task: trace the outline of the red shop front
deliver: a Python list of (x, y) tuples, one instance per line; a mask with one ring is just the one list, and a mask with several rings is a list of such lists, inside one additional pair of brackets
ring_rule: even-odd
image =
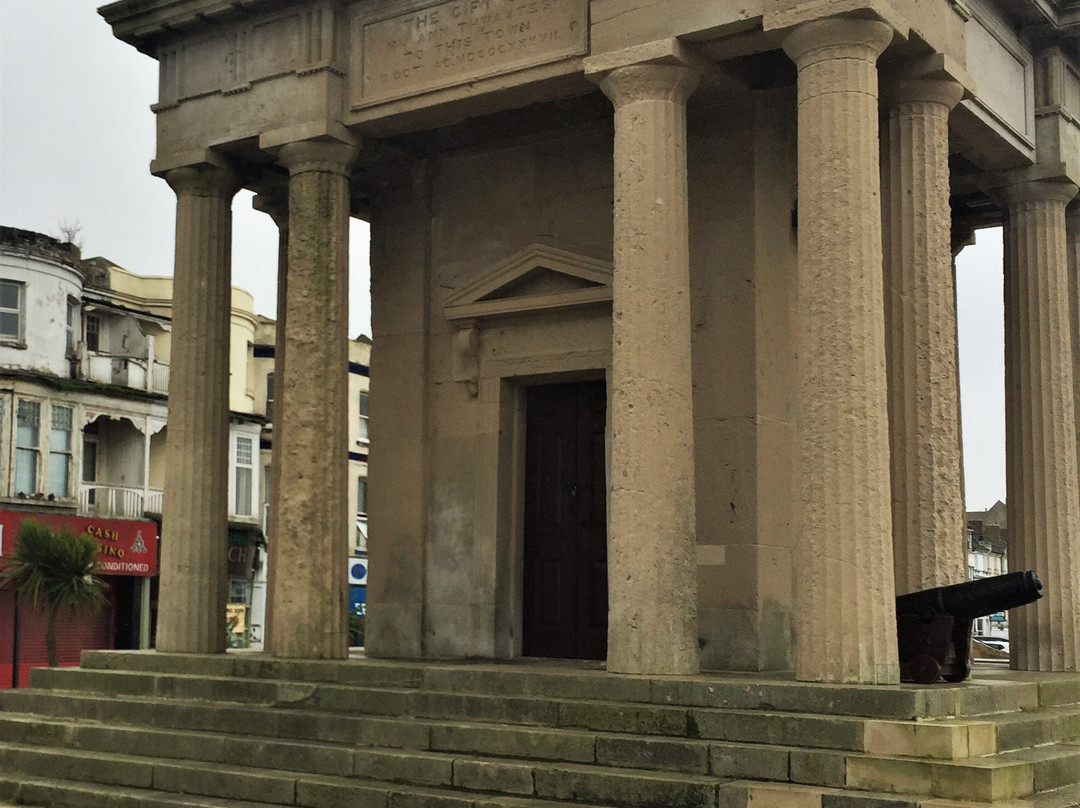
[[(150, 627), (151, 584), (158, 570), (158, 526), (150, 520), (103, 519), (51, 513), (31, 513), (0, 509), (0, 559), (14, 555), (20, 523), (28, 518), (58, 529), (66, 529), (76, 534), (89, 533), (100, 546), (98, 559), (108, 586), (106, 593), (108, 604), (102, 611), (62, 612), (58, 617), (57, 645), (59, 664), (64, 667), (78, 665), (82, 650), (108, 648), (136, 648), (145, 643)], [(27, 685), (29, 668), (47, 665), (45, 639), (46, 611), (42, 603), (34, 610), (27, 603), (16, 605), (13, 590), (0, 587), (0, 689), (13, 685), (13, 664), (18, 659), (20, 687)]]

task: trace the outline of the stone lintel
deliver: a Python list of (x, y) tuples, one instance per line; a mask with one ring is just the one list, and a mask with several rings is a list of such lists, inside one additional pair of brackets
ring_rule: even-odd
[(1072, 181), (1059, 170), (1052, 167), (1033, 166), (1032, 169), (1051, 168), (1041, 177), (1042, 172), (1024, 169), (1008, 173), (1005, 184), (993, 190), (995, 198), (1005, 205), (1018, 202), (1046, 200), (1067, 203), (1075, 197), (1077, 192), (1077, 184)]
[(676, 38), (667, 38), (584, 58), (583, 65), (586, 77), (598, 83), (608, 74), (619, 68), (645, 64), (686, 66), (699, 75), (703, 85), (742, 91), (746, 90), (746, 85), (723, 72), (715, 63), (698, 53), (691, 47)]
[(1001, 204), (1007, 203), (1008, 195), (1015, 192), (1008, 189), (1034, 183), (1071, 183), (1080, 186), (1080, 177), (1077, 170), (1080, 166), (1071, 166), (1063, 162), (1037, 164), (1027, 167), (1015, 169), (992, 176), (987, 183), (987, 192)]
[(274, 154), (286, 144), (317, 140), (336, 141), (352, 146), (358, 149), (362, 148), (361, 138), (350, 132), (340, 121), (322, 120), (308, 122), (265, 132), (259, 136), (259, 148)]
[(181, 168), (202, 166), (229, 169), (230, 165), (226, 158), (209, 148), (156, 156), (150, 163), (150, 173), (163, 179), (168, 172)]
[(690, 65), (696, 58), (684, 43), (675, 38), (666, 38), (584, 58), (583, 63), (584, 73), (591, 78), (599, 76), (618, 68), (641, 63)]
[(765, 13), (763, 20), (763, 30), (768, 31), (783, 32), (797, 27), (805, 23), (841, 16), (879, 21), (888, 24), (901, 39), (908, 39), (910, 32), (910, 23), (897, 9), (894, 3), (883, 0), (813, 0), (795, 3), (790, 0), (774, 0), (769, 4), (774, 7)]

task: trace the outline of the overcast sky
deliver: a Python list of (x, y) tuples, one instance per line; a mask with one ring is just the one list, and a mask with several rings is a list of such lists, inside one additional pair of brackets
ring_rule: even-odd
[[(100, 255), (129, 270), (144, 275), (172, 274), (175, 197), (164, 181), (149, 175), (148, 165), (154, 154), (154, 117), (149, 108), (156, 99), (157, 62), (115, 39), (90, 0), (0, 0), (0, 224), (58, 236), (63, 224), (79, 224), (84, 257)], [(967, 508), (984, 509), (1005, 496), (1001, 234), (997, 230), (980, 233), (977, 246), (966, 248), (958, 262), (961, 364)], [(233, 284), (254, 294), (257, 313), (275, 316), (277, 234), (270, 218), (251, 209), (251, 193), (241, 192), (234, 201)], [(354, 220), (351, 242), (350, 335), (370, 332), (367, 225)]]

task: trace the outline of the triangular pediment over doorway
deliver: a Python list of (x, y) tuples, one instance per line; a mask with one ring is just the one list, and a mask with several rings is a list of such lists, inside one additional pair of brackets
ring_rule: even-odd
[(478, 275), (465, 286), (448, 296), (443, 303), (446, 316), (450, 321), (602, 303), (612, 300), (612, 267), (611, 263), (544, 245), (533, 244)]

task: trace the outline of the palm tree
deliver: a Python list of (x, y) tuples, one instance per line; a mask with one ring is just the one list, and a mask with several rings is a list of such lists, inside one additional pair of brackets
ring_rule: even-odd
[(47, 609), (46, 643), (49, 667), (58, 665), (56, 642), (56, 620), (58, 613), (64, 610), (73, 611), (84, 608), (99, 609), (107, 603), (103, 592), (107, 586), (98, 574), (97, 543), (87, 533), (77, 536), (68, 529), (56, 530), (28, 518), (21, 522), (14, 553), (0, 572), (0, 585), (12, 585), (18, 598), (36, 608), (43, 599)]

